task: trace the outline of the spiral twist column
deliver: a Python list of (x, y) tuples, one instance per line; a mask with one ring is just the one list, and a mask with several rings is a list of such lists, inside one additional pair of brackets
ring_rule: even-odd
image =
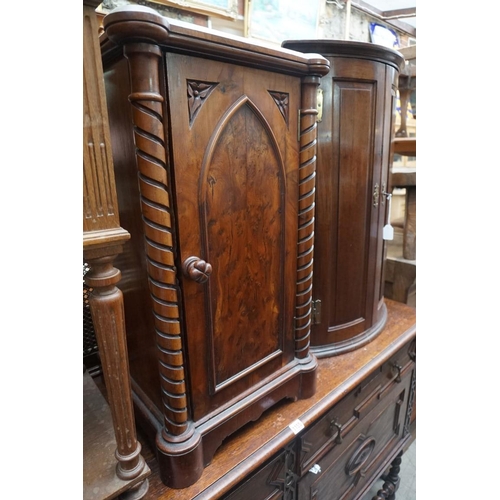
[(174, 261), (174, 215), (171, 201), (170, 176), (165, 134), (164, 99), (160, 92), (159, 77), (159, 66), (162, 53), (158, 46), (146, 43), (133, 43), (125, 46), (124, 53), (129, 62), (131, 78), (131, 93), (128, 99), (131, 103), (142, 216), (150, 293), (152, 298), (162, 397), (163, 428), (157, 438), (157, 448), (165, 454), (170, 475), (163, 480), (174, 487), (183, 487), (181, 474), (176, 473), (176, 469), (183, 459), (171, 460), (172, 457), (188, 457), (190, 452), (194, 452), (196, 457), (189, 458), (189, 463), (202, 471), (200, 442), (201, 436), (196, 432), (188, 413), (179, 303), (180, 293)]
[(372, 500), (395, 500), (395, 496), (397, 491), (399, 487), (400, 479), (399, 475), (400, 471), (400, 467), (402, 460), (403, 451), (401, 451), (395, 458), (391, 463), (391, 467), (386, 477), (382, 487), (373, 498)]
[(302, 79), (302, 107), (300, 111), (300, 156), (299, 179), (299, 210), (298, 233), (298, 249), (295, 322), (295, 356), (300, 359), (308, 357), (310, 344), (313, 264), (315, 207), (316, 154), (317, 144), (317, 126), (316, 91), (320, 81), (320, 76), (309, 76)]

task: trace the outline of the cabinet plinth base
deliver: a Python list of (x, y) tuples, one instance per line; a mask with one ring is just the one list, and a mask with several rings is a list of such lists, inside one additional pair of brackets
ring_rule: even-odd
[(159, 465), (160, 475), (163, 483), (174, 489), (181, 489), (191, 485), (198, 480), (202, 473), (204, 468), (203, 459), (203, 449), (201, 436), (199, 432), (195, 431), (187, 441), (178, 443), (167, 442), (164, 437), (162, 431), (158, 432), (156, 439), (156, 453)]
[(379, 321), (370, 328), (359, 334), (354, 337), (338, 342), (333, 343), (326, 345), (311, 345), (310, 349), (318, 359), (337, 355), (352, 351), (364, 346), (376, 338), (381, 333), (387, 322), (387, 308), (384, 302)]
[(311, 398), (316, 392), (316, 374), (318, 363), (314, 354), (300, 360), (296, 359), (292, 367), (274, 380), (253, 391), (244, 398), (199, 422), (194, 422), (194, 432), (189, 432), (189, 437), (186, 441), (170, 442), (163, 431), (159, 412), (151, 410), (151, 402), (141, 400), (135, 392), (134, 397), (138, 424), (144, 431), (156, 452), (161, 480), (167, 486), (174, 489), (183, 489), (195, 483), (201, 476), (205, 467), (211, 463), (215, 453), (225, 438), (229, 436), (246, 424), (256, 420), (267, 410), (280, 401), (286, 399), (299, 400)]

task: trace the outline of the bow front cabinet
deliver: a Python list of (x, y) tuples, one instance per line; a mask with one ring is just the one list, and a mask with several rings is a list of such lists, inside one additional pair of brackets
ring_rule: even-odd
[(395, 50), (366, 42), (331, 40), (290, 40), (282, 43), (284, 47), (303, 52), (318, 52), (330, 62), (330, 73), (321, 80), (319, 89), (322, 111), (318, 125), (317, 176), (318, 180), (314, 267), (313, 300), (314, 315), (311, 336), (311, 349), (318, 358), (336, 355), (362, 347), (379, 335), (387, 321), (387, 309), (384, 299), (384, 266), (386, 253), (383, 227), (389, 222), (389, 172), (398, 74), (404, 63), (403, 57)]

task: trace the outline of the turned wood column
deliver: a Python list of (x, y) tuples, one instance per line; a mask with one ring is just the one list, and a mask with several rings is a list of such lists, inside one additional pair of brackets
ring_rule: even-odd
[(142, 213), (147, 270), (151, 295), (156, 334), (158, 362), (162, 397), (163, 426), (156, 436), (157, 456), (163, 481), (175, 488), (182, 488), (192, 483), (192, 477), (199, 477), (203, 470), (203, 453), (200, 433), (196, 430), (188, 409), (180, 311), (180, 291), (176, 274), (174, 251), (175, 247), (174, 234), (175, 214), (173, 210), (169, 161), (166, 147), (167, 139), (165, 131), (164, 98), (161, 93), (159, 69), (162, 53), (157, 45), (146, 43), (132, 43), (124, 46), (124, 54), (129, 62), (131, 89), (129, 100), (131, 105), (140, 195), (140, 207)]
[(382, 487), (373, 498), (372, 500), (395, 500), (397, 491), (399, 487), (400, 481), (399, 472), (400, 474), (400, 467), (402, 460), (403, 451), (401, 451), (391, 463), (391, 467), (386, 477)]
[(405, 68), (399, 76), (399, 82), (398, 87), (400, 100), (401, 122), (399, 127), (395, 134), (395, 137), (408, 137), (407, 124), (407, 115), (408, 111), (407, 109), (411, 94), (416, 88), (416, 72), (414, 67), (408, 67), (410, 68)]
[(395, 134), (396, 137), (408, 137), (407, 126), (407, 115), (408, 111), (407, 110), (411, 89), (407, 88), (399, 88), (400, 102), (400, 108), (401, 122), (399, 127)]
[(141, 446), (136, 437), (131, 391), (125, 330), (125, 323), (123, 301), (123, 295), (116, 285), (119, 281), (121, 274), (119, 270), (113, 267), (114, 258), (119, 252), (115, 246), (116, 253), (109, 255), (110, 249), (99, 252), (89, 252), (87, 260), (91, 268), (85, 278), (87, 285), (94, 289), (89, 298), (90, 308), (100, 355), (103, 367), (103, 372), (110, 409), (114, 425), (117, 448), (115, 455), (117, 459), (117, 474), (121, 479), (128, 480), (135, 478), (143, 471), (145, 463), (141, 454)]

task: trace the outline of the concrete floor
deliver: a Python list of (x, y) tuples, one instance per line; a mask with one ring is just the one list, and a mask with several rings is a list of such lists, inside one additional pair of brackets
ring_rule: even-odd
[[(416, 500), (416, 439), (404, 454), (402, 460), (400, 474), (400, 484), (395, 496), (397, 500)], [(371, 500), (382, 487), (384, 481), (378, 480), (362, 499), (363, 500)]]

